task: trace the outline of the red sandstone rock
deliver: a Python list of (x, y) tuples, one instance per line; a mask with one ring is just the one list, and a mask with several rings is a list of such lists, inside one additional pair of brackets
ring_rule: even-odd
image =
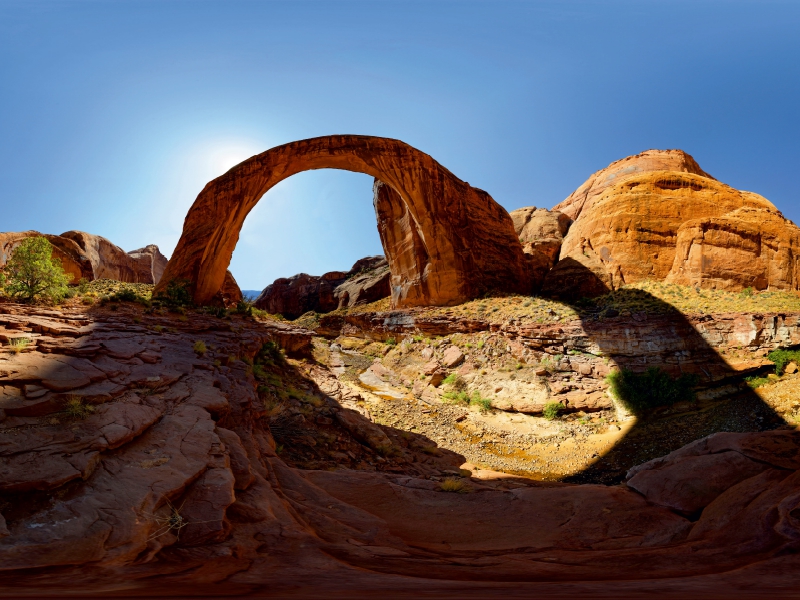
[(773, 209), (747, 207), (730, 212), (724, 215), (690, 220), (683, 223), (677, 231), (676, 253), (672, 268), (666, 278), (667, 282), (711, 288), (738, 291), (748, 287), (758, 290), (800, 290), (800, 228)]
[(310, 311), (322, 313), (375, 301), (389, 296), (389, 272), (386, 260), (381, 255), (359, 259), (348, 272), (333, 271), (318, 277), (302, 273), (289, 278), (279, 278), (264, 289), (254, 303), (255, 307), (273, 314), (280, 314), (289, 319), (294, 319)]
[(596, 173), (567, 199), (554, 208), (575, 219), (562, 244), (559, 263), (546, 275), (542, 291), (546, 295), (572, 300), (599, 295), (625, 284), (652, 279), (731, 290), (753, 287), (757, 289), (800, 289), (799, 273), (800, 230), (782, 216), (770, 202), (757, 194), (736, 190), (717, 181), (703, 171), (692, 157), (678, 150), (662, 151), (652, 150), (614, 163)]
[(594, 173), (576, 190), (566, 199), (551, 210), (561, 212), (576, 221), (585, 210), (592, 208), (593, 204), (609, 186), (615, 185), (626, 178), (654, 171), (669, 171), (694, 174), (713, 179), (709, 174), (702, 170), (693, 157), (681, 150), (659, 150), (653, 149), (613, 162), (609, 166)]
[(70, 283), (77, 283), (82, 277), (90, 281), (102, 278), (134, 283), (156, 283), (168, 261), (159, 251), (157, 246), (151, 245), (128, 254), (105, 238), (79, 231), (71, 231), (58, 235), (41, 234), (35, 230), (16, 233), (0, 233), (0, 268), (4, 265), (17, 245), (27, 237), (44, 236), (54, 245), (53, 257), (59, 259), (66, 273), (72, 278)]
[[(161, 292), (172, 279), (187, 279), (193, 283), (194, 301), (206, 304), (220, 289), (244, 220), (263, 194), (283, 179), (309, 169), (336, 168), (369, 174), (390, 186), (398, 193), (388, 201), (400, 200), (419, 229), (428, 259), (420, 278), (408, 284), (418, 289), (397, 298), (398, 305), (455, 304), (490, 290), (528, 292), (531, 288), (530, 277), (508, 213), (487, 194), (458, 179), (429, 156), (397, 140), (363, 136), (329, 136), (295, 142), (274, 148), (243, 162), (206, 186), (188, 213), (181, 238), (157, 289)], [(397, 274), (392, 262), (395, 252), (386, 250), (391, 270)]]

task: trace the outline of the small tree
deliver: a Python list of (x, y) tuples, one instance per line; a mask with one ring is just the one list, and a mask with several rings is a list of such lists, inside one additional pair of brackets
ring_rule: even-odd
[(5, 293), (12, 297), (31, 302), (41, 299), (52, 301), (59, 300), (67, 294), (67, 285), (71, 278), (64, 271), (59, 260), (52, 257), (53, 246), (45, 237), (31, 237), (24, 240), (14, 251), (4, 268), (4, 283)]

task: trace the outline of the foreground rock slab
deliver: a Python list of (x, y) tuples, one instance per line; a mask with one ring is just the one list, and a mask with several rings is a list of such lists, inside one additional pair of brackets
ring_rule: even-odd
[[(408, 440), (426, 441), (372, 422), (355, 395), (325, 368), (305, 358), (249, 365), (270, 341), (300, 356), (309, 347), (309, 333), (289, 326), (191, 313), (185, 322), (171, 315), (141, 314), (140, 307), (123, 305), (119, 310), (70, 308), (58, 312), (11, 306), (5, 308), (21, 321), (79, 321), (85, 335), (50, 335), (48, 355), (31, 348), (19, 354), (0, 347), (0, 365), (29, 364), (18, 357), (32, 357), (37, 371), (6, 367), (0, 380), (5, 398), (24, 396), (27, 386), (42, 387), (44, 371), (61, 372), (62, 359), (78, 356), (104, 377), (95, 383), (73, 379), (74, 393), (109, 380), (125, 391), (102, 399), (82, 416), (71, 415), (55, 400), (52, 412), (33, 417), (3, 415), (0, 425), (0, 515), (0, 595), (197, 595), (318, 597), (321, 593), (357, 596), (459, 593), (463, 597), (567, 594), (631, 596), (652, 589), (685, 594), (710, 589), (745, 598), (754, 583), (776, 595), (796, 589), (800, 530), (800, 434), (794, 431), (713, 435), (632, 470), (626, 485), (612, 486), (533, 482), (519, 478), (501, 488), (458, 474), (459, 459), (440, 449), (417, 452)], [(329, 442), (339, 446), (341, 464), (357, 466), (332, 470), (292, 466), (305, 453), (319, 453)], [(271, 390), (289, 390), (304, 401), (287, 402), (283, 413), (277, 414)], [(445, 493), (442, 478), (450, 472), (462, 493)], [(209, 348), (204, 354), (193, 350), (198, 338)], [(710, 464), (719, 477), (708, 477)]]

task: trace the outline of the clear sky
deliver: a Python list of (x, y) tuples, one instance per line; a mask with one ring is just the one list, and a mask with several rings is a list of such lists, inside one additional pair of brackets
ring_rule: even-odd
[[(594, 171), (619, 158), (651, 148), (681, 148), (692, 154), (704, 169), (725, 183), (765, 195), (796, 223), (800, 221), (797, 174), (800, 169), (800, 2), (704, 0), (412, 2), (370, 1), (80, 1), (0, 0), (0, 231), (36, 230), (54, 234), (75, 228), (104, 236), (127, 250), (155, 242), (169, 256), (180, 235), (185, 213), (205, 183), (245, 158), (279, 144), (319, 135), (349, 133), (396, 137), (428, 153), (461, 178), (485, 190), (509, 210), (530, 205), (550, 208), (568, 195)], [(326, 169), (297, 175), (268, 192), (247, 220), (230, 268), (243, 289), (260, 289), (278, 276), (346, 269), (359, 257), (382, 252), (371, 205), (371, 177)]]

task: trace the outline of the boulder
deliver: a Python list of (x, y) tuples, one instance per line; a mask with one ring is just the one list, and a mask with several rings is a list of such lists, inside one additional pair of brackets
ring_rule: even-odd
[(533, 207), (524, 207), (510, 212), (516, 233), (526, 253), (535, 250), (545, 255), (550, 261), (552, 267), (558, 259), (560, 250), (564, 237), (567, 233), (572, 222), (571, 218), (564, 213)]

